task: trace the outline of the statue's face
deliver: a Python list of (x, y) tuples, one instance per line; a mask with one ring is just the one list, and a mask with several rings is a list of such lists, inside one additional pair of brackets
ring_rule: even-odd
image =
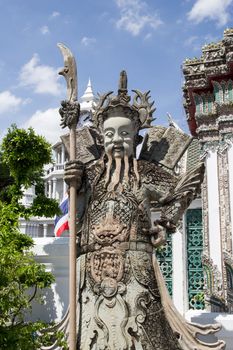
[(133, 155), (134, 147), (134, 138), (136, 131), (133, 123), (129, 118), (118, 116), (120, 117), (111, 117), (106, 120), (103, 125), (104, 141), (104, 146), (106, 154), (112, 154), (113, 158), (123, 158), (125, 154), (129, 157)]

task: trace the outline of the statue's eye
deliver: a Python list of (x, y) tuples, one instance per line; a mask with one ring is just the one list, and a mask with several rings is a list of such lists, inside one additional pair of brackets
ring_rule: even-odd
[(105, 136), (110, 138), (113, 137), (113, 132), (109, 131), (105, 133)]
[(122, 131), (121, 134), (123, 136), (127, 136), (129, 133), (126, 131)]

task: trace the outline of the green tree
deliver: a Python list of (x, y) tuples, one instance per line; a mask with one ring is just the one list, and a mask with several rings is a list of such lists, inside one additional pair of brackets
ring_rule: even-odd
[[(31, 127), (29, 130), (18, 129), (14, 124), (8, 131), (2, 142), (0, 153), (0, 274), (0, 349), (19, 350), (38, 349), (42, 342), (49, 340), (45, 337), (38, 336), (38, 332), (46, 326), (43, 322), (24, 322), (25, 313), (31, 308), (31, 303), (38, 295), (38, 291), (43, 288), (49, 287), (54, 280), (52, 274), (45, 271), (44, 265), (39, 264), (35, 261), (31, 251), (33, 244), (33, 240), (28, 236), (20, 233), (18, 225), (19, 217), (29, 218), (36, 215), (50, 217), (59, 213), (58, 203), (54, 200), (46, 198), (44, 194), (43, 173), (43, 166), (52, 161), (51, 156), (51, 146), (43, 137), (36, 135)], [(24, 207), (21, 203), (23, 190), (33, 185), (35, 186), (36, 196), (30, 208)], [(54, 336), (60, 336), (58, 333)]]

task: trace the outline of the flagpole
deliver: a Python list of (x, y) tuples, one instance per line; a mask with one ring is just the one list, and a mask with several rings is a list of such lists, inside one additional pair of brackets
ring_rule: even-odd
[[(61, 126), (64, 127), (68, 126), (70, 130), (69, 138), (70, 140), (70, 161), (76, 160), (76, 129), (80, 111), (79, 105), (77, 101), (77, 72), (75, 60), (70, 50), (63, 44), (59, 43), (58, 46), (62, 53), (64, 60), (64, 68), (58, 73), (65, 77), (67, 84), (67, 101), (62, 101), (62, 107), (59, 111), (62, 118)], [(77, 191), (77, 183), (75, 178), (70, 181), (69, 206), (69, 212), (70, 216), (69, 225), (69, 233), (70, 231), (69, 240), (69, 336), (68, 340), (69, 350), (76, 350), (77, 326), (76, 320), (77, 314), (76, 302), (77, 298), (76, 294), (77, 290), (76, 263), (77, 256), (76, 245), (76, 235), (77, 231), (76, 226)]]

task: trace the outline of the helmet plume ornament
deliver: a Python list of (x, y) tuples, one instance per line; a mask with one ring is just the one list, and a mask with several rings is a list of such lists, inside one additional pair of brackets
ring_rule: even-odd
[(134, 103), (130, 104), (131, 97), (128, 95), (127, 84), (127, 76), (126, 71), (121, 71), (120, 76), (118, 88), (118, 93), (115, 97), (112, 90), (102, 95), (98, 94), (99, 99), (97, 103), (94, 107), (93, 119), (93, 123), (96, 128), (102, 130), (103, 124), (105, 120), (111, 117), (123, 116), (128, 118), (134, 121), (135, 125), (138, 130), (151, 127), (151, 124), (154, 119), (152, 115), (156, 108), (153, 109), (154, 101), (150, 102), (150, 91), (143, 93), (138, 90), (132, 90), (134, 93), (133, 102)]

